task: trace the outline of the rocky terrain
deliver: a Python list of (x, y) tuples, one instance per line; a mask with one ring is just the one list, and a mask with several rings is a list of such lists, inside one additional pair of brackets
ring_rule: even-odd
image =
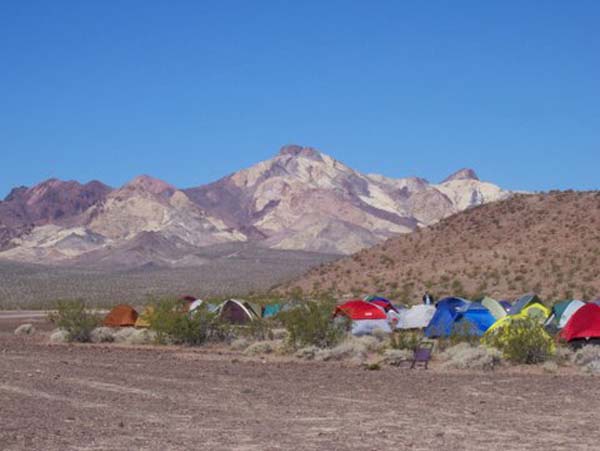
[(5, 333), (0, 322), (0, 339), (3, 343), (0, 394), (2, 401), (2, 423), (0, 443), (3, 450), (41, 449), (50, 450), (83, 449), (112, 450), (186, 450), (191, 449), (280, 450), (351, 450), (400, 449), (489, 450), (492, 443), (502, 443), (502, 450), (595, 449), (599, 436), (594, 417), (600, 406), (600, 388), (596, 378), (587, 375), (546, 373), (529, 369), (480, 372), (437, 371), (434, 364), (428, 371), (391, 368), (367, 372), (361, 368), (328, 362), (306, 362), (273, 357), (255, 357), (219, 350), (172, 347), (119, 347), (115, 345), (49, 345), (37, 337), (14, 337), (14, 323)]
[(486, 294), (501, 298), (512, 298), (526, 292), (535, 292), (550, 300), (569, 299), (594, 300), (600, 293), (600, 192), (554, 192), (546, 194), (517, 195), (507, 200), (469, 209), (413, 234), (396, 237), (349, 257), (313, 269), (300, 279), (281, 287), (282, 291), (322, 292), (331, 290), (341, 295), (348, 294), (358, 295), (377, 293), (408, 303), (419, 302), (424, 291), (428, 290), (437, 296), (452, 295), (476, 296)]
[(148, 265), (172, 268), (194, 267), (204, 263), (200, 249), (216, 244), (250, 242), (269, 249), (310, 251), (325, 254), (349, 254), (378, 243), (390, 237), (409, 232), (471, 207), (505, 198), (512, 194), (492, 184), (480, 181), (472, 170), (461, 170), (437, 185), (416, 177), (397, 179), (363, 174), (312, 148), (287, 145), (273, 158), (204, 186), (182, 189), (148, 176), (137, 177), (120, 188), (114, 189), (96, 181), (85, 184), (50, 180), (30, 188), (16, 188), (0, 204), (0, 260), (80, 267), (142, 267)]

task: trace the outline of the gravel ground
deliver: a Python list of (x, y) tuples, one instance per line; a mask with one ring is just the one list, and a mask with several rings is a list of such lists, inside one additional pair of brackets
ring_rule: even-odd
[(283, 358), (253, 359), (224, 350), (146, 347), (142, 348), (90, 345), (47, 345), (45, 333), (29, 337), (14, 337), (7, 322), (0, 329), (0, 449), (5, 450), (180, 450), (191, 449), (221, 450), (317, 450), (430, 449), (434, 450), (491, 449), (596, 449), (600, 435), (595, 417), (600, 408), (600, 385), (596, 377), (572, 374), (546, 375), (540, 370), (503, 370), (493, 373), (461, 372), (448, 373), (436, 368), (427, 371), (386, 368), (375, 372), (336, 363), (301, 362)]

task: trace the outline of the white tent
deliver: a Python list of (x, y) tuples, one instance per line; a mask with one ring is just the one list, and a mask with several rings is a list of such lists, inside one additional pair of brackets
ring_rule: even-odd
[(194, 310), (202, 305), (204, 301), (200, 299), (196, 299), (190, 304), (189, 309), (190, 312), (194, 311)]
[(409, 309), (405, 309), (399, 312), (399, 320), (396, 326), (396, 329), (417, 329), (424, 328), (428, 325), (435, 313), (436, 307), (432, 305), (419, 304), (414, 306)]
[(356, 320), (352, 321), (351, 332), (353, 336), (371, 335), (377, 329), (390, 334), (392, 330), (387, 320), (383, 319), (364, 319), (362, 320)]
[(486, 296), (481, 300), (481, 304), (490, 311), (490, 312), (494, 317), (497, 320), (507, 315), (506, 311), (499, 302), (492, 298)]

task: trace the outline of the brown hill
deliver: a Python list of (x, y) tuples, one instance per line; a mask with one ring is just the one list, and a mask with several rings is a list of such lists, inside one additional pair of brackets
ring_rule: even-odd
[(535, 291), (550, 301), (565, 298), (591, 299), (600, 294), (600, 192), (567, 192), (530, 195), (517, 195), (507, 200), (472, 208), (443, 220), (437, 224), (407, 235), (396, 237), (333, 263), (315, 268), (298, 280), (280, 287), (282, 291), (322, 292), (331, 290), (340, 295), (361, 295), (376, 293), (409, 303), (418, 302), (424, 291), (428, 290), (436, 296), (459, 295), (474, 297), (484, 293), (499, 298), (512, 298), (525, 292)]

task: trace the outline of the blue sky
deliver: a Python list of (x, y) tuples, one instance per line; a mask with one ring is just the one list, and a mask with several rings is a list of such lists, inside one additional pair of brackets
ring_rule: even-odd
[(474, 167), (481, 177), (512, 189), (599, 189), (600, 128), (600, 1), (533, 1), (257, 1), (36, 1), (4, 0), (0, 6), (0, 197), (17, 185), (30, 185), (50, 177), (81, 180), (100, 179), (115, 187), (144, 172), (184, 187), (205, 183), (274, 155), (282, 144), (291, 143), (314, 146), (357, 169), (397, 177), (417, 174), (436, 182), (460, 167)]

